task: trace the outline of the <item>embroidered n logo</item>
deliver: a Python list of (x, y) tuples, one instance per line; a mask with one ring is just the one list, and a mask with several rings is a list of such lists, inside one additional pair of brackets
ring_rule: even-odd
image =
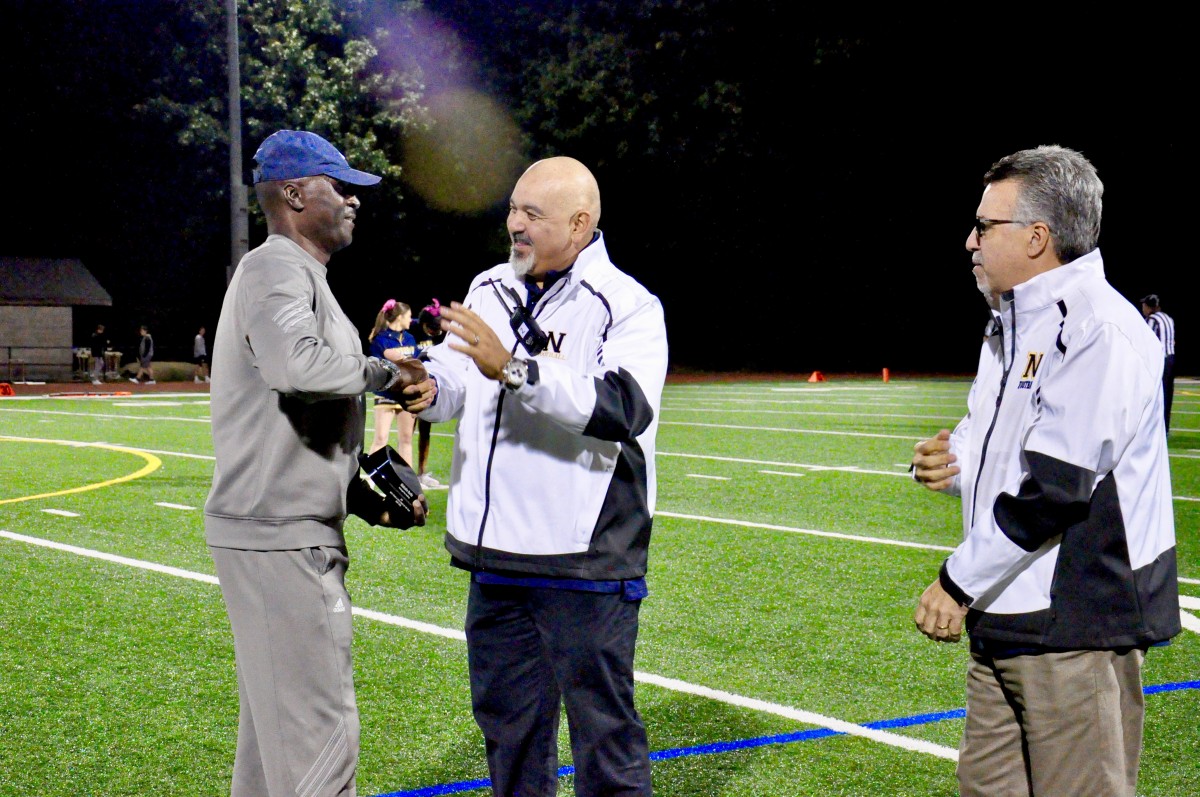
[(1043, 353), (1037, 352), (1029, 352), (1027, 362), (1022, 377), (1024, 379), (1031, 379), (1035, 377), (1043, 357)]

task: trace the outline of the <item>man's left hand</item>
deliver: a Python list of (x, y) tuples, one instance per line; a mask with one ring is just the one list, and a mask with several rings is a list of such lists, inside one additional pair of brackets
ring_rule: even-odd
[(967, 608), (957, 603), (943, 588), (940, 579), (930, 584), (922, 594), (914, 616), (914, 622), (919, 630), (930, 639), (940, 642), (958, 642), (963, 634)]

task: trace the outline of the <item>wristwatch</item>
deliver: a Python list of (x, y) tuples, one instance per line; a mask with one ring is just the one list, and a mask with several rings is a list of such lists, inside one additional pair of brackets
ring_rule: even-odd
[(388, 390), (400, 380), (403, 374), (400, 368), (394, 363), (385, 358), (375, 357), (368, 358), (374, 361), (383, 367), (388, 373), (388, 381), (379, 389), (383, 391)]
[(501, 381), (508, 390), (513, 391), (519, 390), (526, 382), (528, 378), (528, 362), (523, 359), (513, 357), (506, 363), (501, 372)]

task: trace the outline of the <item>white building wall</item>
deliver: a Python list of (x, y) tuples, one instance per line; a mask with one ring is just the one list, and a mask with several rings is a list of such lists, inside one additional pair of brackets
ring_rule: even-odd
[(20, 306), (0, 306), (0, 381), (71, 381), (73, 374), (72, 307)]

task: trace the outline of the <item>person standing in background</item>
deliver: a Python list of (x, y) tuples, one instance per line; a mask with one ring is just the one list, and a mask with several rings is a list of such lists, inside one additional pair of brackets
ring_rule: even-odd
[(966, 684), (966, 714), (957, 769), (960, 797), (1033, 797), (1069, 795), (1132, 797), (1136, 792), (1144, 719), (1142, 668), (1147, 651), (1181, 632), (1175, 531), (1166, 436), (1163, 432), (1161, 348), (1133, 307), (1107, 281), (1099, 248), (1103, 186), (1093, 165), (1077, 151), (1057, 146), (1043, 146), (1006, 156), (991, 166), (966, 244), (978, 284), (995, 298), (996, 321), (983, 345), (965, 416), (952, 432), (944, 429), (915, 446), (911, 472), (918, 484), (961, 498), (964, 538), (920, 597), (913, 622), (926, 637), (945, 644), (970, 634)]
[(1174, 388), (1175, 336), (1175, 326), (1173, 318), (1161, 310), (1159, 297), (1155, 294), (1149, 294), (1141, 299), (1141, 311), (1151, 329), (1162, 344), (1164, 359), (1164, 364), (1162, 381), (1164, 400), (1165, 429), (1169, 433), (1170, 419)]
[[(418, 358), (426, 361), (429, 348), (443, 341), (445, 334), (440, 325), (440, 301), (435, 297), (430, 304), (423, 307), (410, 326), (410, 331), (416, 341)], [(442, 487), (441, 483), (428, 469), (428, 459), (431, 443), (432, 423), (418, 416), (416, 420), (417, 442), (417, 470), (421, 485), (429, 490)]]
[(154, 355), (154, 342), (147, 326), (143, 324), (139, 329), (140, 338), (137, 352), (138, 366), (135, 376), (130, 378), (131, 382), (137, 383), (141, 382), (144, 375), (146, 384), (156, 384), (152, 372), (152, 363)]
[[(417, 351), (416, 341), (408, 330), (411, 322), (411, 308), (406, 304), (389, 298), (378, 313), (369, 337), (369, 355), (395, 363), (416, 357)], [(388, 444), (393, 423), (397, 431), (396, 451), (408, 463), (412, 463), (414, 416), (405, 410), (385, 392), (377, 391), (374, 396), (374, 433), (368, 452), (373, 453)]]
[(104, 324), (98, 324), (90, 339), (90, 350), (92, 359), (90, 365), (90, 380), (93, 385), (100, 385), (105, 366), (105, 353), (109, 345), (109, 341), (105, 332)]
[(201, 383), (206, 383), (210, 382), (207, 350), (205, 338), (206, 328), (201, 325), (194, 339), (193, 350), (193, 359), (196, 366), (196, 372), (194, 378), (194, 382)]

